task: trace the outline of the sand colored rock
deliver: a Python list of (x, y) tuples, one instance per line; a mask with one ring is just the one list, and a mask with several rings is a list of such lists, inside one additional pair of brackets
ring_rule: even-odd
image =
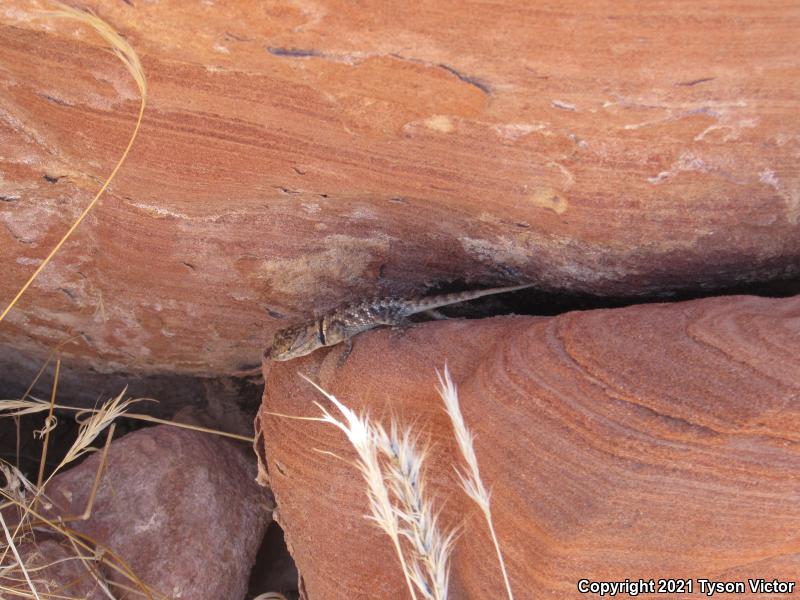
[[(71, 521), (72, 528), (91, 537), (120, 556), (136, 576), (161, 597), (218, 600), (244, 598), (250, 572), (263, 536), (271, 520), (267, 493), (253, 482), (256, 467), (241, 449), (215, 436), (163, 426), (158, 426), (131, 433), (110, 446), (107, 466), (89, 521)], [(55, 477), (47, 490), (61, 516), (82, 515), (96, 473), (100, 456), (96, 454), (76, 467)], [(113, 573), (108, 573), (113, 579), (131, 585)]]
[(351, 407), (387, 424), (391, 417), (414, 428), (430, 446), (427, 481), (441, 505), (443, 524), (462, 527), (452, 565), (452, 598), (501, 598), (502, 584), (479, 512), (459, 491), (452, 464), (459, 464), (450, 426), (435, 388), (435, 370), (447, 361), (459, 390), (464, 418), (476, 433), (475, 446), (484, 479), (492, 489), (495, 520), (517, 598), (581, 598), (576, 588), (579, 579), (614, 581), (668, 577), (726, 580), (756, 578), (795, 580), (800, 570), (800, 403), (800, 298), (773, 299), (739, 296), (670, 304), (570, 313), (554, 318), (515, 317), (428, 323), (401, 334), (385, 330), (360, 335), (344, 365), (339, 368), (340, 349), (317, 353), (289, 363), (265, 364), (267, 382), (260, 422), (279, 519), (310, 598), (405, 598), (403, 583), (388, 539), (363, 517), (368, 510), (361, 477), (349, 463), (355, 456), (341, 432), (328, 425), (273, 415), (319, 416), (312, 400), (326, 401), (296, 374), (307, 374)]
[[(497, 2), (483, 7), (452, 1), (407, 6), (388, 1), (362, 6), (339, 0), (252, 4), (168, 2), (84, 2), (130, 41), (142, 57), (149, 84), (148, 107), (140, 137), (109, 194), (0, 330), (4, 350), (39, 356), (70, 335), (82, 336), (66, 352), (102, 371), (172, 371), (216, 374), (252, 364), (276, 328), (297, 317), (369, 293), (403, 293), (453, 281), (491, 285), (532, 278), (545, 288), (603, 294), (640, 294), (796, 274), (800, 249), (800, 126), (796, 118), (800, 96), (800, 16), (793, 2), (734, 4), (715, 1), (689, 7), (684, 3)], [(44, 1), (18, 0), (0, 9), (0, 255), (4, 256), (0, 296), (4, 305), (90, 199), (128, 141), (138, 106), (136, 85), (94, 34), (69, 22), (38, 18)]]

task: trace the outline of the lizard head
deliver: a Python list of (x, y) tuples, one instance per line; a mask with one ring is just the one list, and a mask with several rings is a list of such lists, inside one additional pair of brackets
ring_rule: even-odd
[(323, 345), (320, 340), (317, 327), (313, 324), (298, 324), (280, 330), (274, 335), (270, 353), (270, 359), (274, 361), (285, 361), (309, 354)]

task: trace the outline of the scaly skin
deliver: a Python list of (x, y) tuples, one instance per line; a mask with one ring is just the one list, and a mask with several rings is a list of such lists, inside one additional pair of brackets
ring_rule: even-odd
[(478, 298), (484, 296), (510, 292), (530, 287), (534, 284), (521, 285), (463, 292), (426, 297), (408, 298), (398, 298), (394, 297), (365, 299), (359, 302), (345, 304), (311, 321), (293, 325), (278, 331), (274, 336), (269, 356), (273, 361), (286, 361), (309, 354), (319, 348), (332, 346), (344, 342), (349, 342), (356, 334), (381, 326), (398, 326), (403, 324), (409, 316), (437, 308)]

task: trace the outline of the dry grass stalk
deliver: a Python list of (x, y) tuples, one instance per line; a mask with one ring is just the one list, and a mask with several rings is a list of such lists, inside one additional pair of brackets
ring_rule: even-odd
[[(48, 357), (37, 373), (20, 399), (20, 401), (24, 401), (28, 396), (51, 361), (64, 346), (77, 338), (79, 336), (71, 336), (59, 343), (56, 347), (52, 349)], [(18, 460), (20, 454), (21, 432), (21, 424), (19, 415), (14, 416), (16, 432), (16, 448), (17, 466), (19, 466)]]
[[(30, 507), (29, 503), (20, 501), (0, 488), (0, 496), (4, 497), (23, 511), (27, 510), (30, 515), (36, 518), (36, 526), (43, 525), (71, 542), (88, 553), (96, 560), (102, 561), (104, 565), (130, 581), (136, 588), (123, 585), (118, 582), (113, 582), (114, 586), (151, 600), (157, 596), (160, 600), (168, 600), (167, 596), (156, 593), (140, 580), (127, 564), (115, 553), (109, 548), (103, 546), (95, 540), (45, 516)], [(4, 555), (0, 560), (0, 565), (3, 565)]]
[[(123, 399), (126, 388), (118, 396), (109, 400), (98, 409), (86, 409), (55, 404), (53, 396), (52, 403), (34, 399), (30, 400), (0, 400), (0, 417), (18, 416), (40, 412), (53, 408), (74, 410), (80, 413), (87, 413), (91, 416), (81, 424), (77, 438), (59, 464), (49, 476), (48, 480), (59, 470), (84, 454), (93, 450), (91, 444), (104, 429), (112, 424), (114, 420), (123, 416), (128, 416), (127, 407), (141, 400), (137, 398)], [(39, 487), (43, 487), (46, 483), (39, 483)], [(48, 439), (45, 434), (45, 444)]]
[(91, 515), (95, 498), (101, 481), (102, 474), (105, 468), (109, 449), (115, 432), (116, 423), (112, 423), (109, 428), (109, 432), (102, 452), (100, 463), (97, 469), (91, 491), (85, 507), (84, 512), (80, 517), (81, 520), (88, 520)]
[[(36, 492), (36, 486), (26, 478), (22, 472), (15, 466), (1, 459), (0, 460), (0, 470), (6, 482), (6, 486), (0, 487), (0, 491), (13, 496), (18, 499), (23, 500), (26, 491), (35, 494)], [(1, 504), (0, 509), (5, 508)]]
[[(43, 494), (44, 486), (57, 471), (89, 450), (89, 444), (116, 418), (122, 415), (132, 400), (123, 401), (121, 395), (107, 403), (82, 426), (78, 437), (65, 458), (38, 489), (24, 478), (20, 472), (9, 465), (0, 464), (7, 481), (5, 488), (0, 490), (0, 495), (21, 509), (22, 516), (12, 535), (0, 515), (7, 543), (0, 557), (0, 570), (5, 574), (8, 570), (2, 566), (8, 551), (12, 551), (26, 579), (32, 595), (24, 593), (22, 597), (40, 598), (17, 552), (14, 540), (18, 538), (20, 529), (24, 526), (31, 527), (30, 516), (35, 516), (40, 524), (44, 524), (94, 555), (94, 550), (90, 545), (80, 540), (78, 534), (46, 518), (37, 512), (36, 502)], [(110, 174), (94, 197), (55, 246), (40, 264), (0, 315), (1, 322), (94, 207), (117, 173), (126, 159), (140, 128), (147, 98), (147, 83), (139, 58), (131, 46), (111, 27), (95, 15), (55, 2), (59, 10), (41, 13), (43, 17), (71, 19), (90, 26), (110, 45), (113, 52), (121, 61), (134, 79), (139, 89), (140, 105), (134, 128), (126, 147)], [(19, 401), (4, 402), (2, 408), (11, 411), (18, 423), (18, 416), (41, 411), (39, 407), (26, 402), (26, 398), (55, 353), (63, 344), (75, 338), (71, 338), (59, 345), (37, 375), (35, 380)], [(152, 598), (150, 591), (113, 553), (105, 551), (119, 562), (119, 566), (103, 558), (104, 562), (124, 574), (141, 589), (146, 597)], [(45, 464), (50, 431), (54, 426), (52, 411), (55, 406), (55, 384), (51, 400), (45, 407), (51, 411), (42, 430), (45, 440), (41, 464)], [(33, 501), (25, 502), (25, 490), (33, 492)], [(1, 589), (18, 596), (19, 590)], [(103, 587), (108, 597), (113, 597), (107, 589)], [(47, 597), (67, 597), (50, 594)], [(57, 382), (59, 368), (57, 364), (56, 377)], [(78, 558), (85, 560), (84, 556), (79, 553)], [(39, 478), (41, 483), (43, 470)]]
[(44, 474), (49, 444), (49, 436), (50, 432), (55, 426), (55, 420), (53, 414), (57, 390), (61, 362), (58, 358), (56, 365), (53, 384), (51, 392), (51, 398), (49, 406), (49, 411), (42, 432), (44, 437), (44, 441), (40, 459), (39, 471), (37, 478), (37, 484), (40, 488), (44, 479)]
[[(49, 410), (50, 403), (29, 395), (29, 393), (25, 395), (30, 399), (8, 399), (0, 400), (0, 417), (7, 416), (18, 416), (37, 413)], [(126, 412), (124, 418), (163, 424), (179, 428), (222, 436), (253, 444), (254, 439), (250, 437), (204, 427), (162, 419), (146, 414)], [(80, 413), (95, 413), (98, 409), (89, 409), (59, 404), (54, 404), (54, 409), (74, 411)], [(153, 399), (147, 398), (137, 398), (133, 401), (147, 401)]]
[(367, 485), (372, 520), (389, 536), (398, 555), (411, 598), (417, 599), (417, 589), (425, 600), (446, 600), (449, 580), (448, 562), (453, 542), (453, 533), (443, 534), (438, 526), (437, 519), (426, 493), (423, 474), (425, 451), (418, 450), (416, 441), (408, 430), (401, 435), (397, 423), (392, 423), (389, 432), (379, 425), (373, 424), (366, 415), (357, 415), (333, 396), (307, 378), (303, 376), (335, 406), (344, 419), (340, 421), (320, 404), (315, 402), (323, 417), (312, 419), (331, 424), (343, 431), (360, 456), (356, 463)]
[(104, 429), (112, 424), (114, 420), (125, 414), (127, 407), (138, 400), (134, 399), (123, 400), (127, 387), (119, 395), (103, 404), (99, 410), (93, 411), (91, 415), (80, 427), (77, 437), (62, 460), (49, 476), (48, 481), (57, 472), (67, 464), (74, 461), (93, 449), (91, 445)]
[(359, 416), (311, 380), (301, 375), (333, 404), (344, 418), (342, 421), (338, 420), (324, 407), (315, 401), (323, 416), (315, 419), (335, 426), (344, 433), (358, 454), (358, 459), (355, 464), (367, 484), (367, 493), (372, 519), (390, 538), (397, 553), (406, 582), (413, 600), (417, 597), (406, 560), (401, 546), (400, 527), (397, 514), (390, 500), (378, 458), (378, 451), (374, 440), (373, 429), (366, 414)]
[[(5, 461), (0, 458), (0, 470), (5, 480), (5, 485), (0, 487), (0, 496), (10, 498), (9, 502), (0, 502), (0, 511), (14, 505), (20, 506), (25, 504), (26, 493), (30, 493), (35, 498), (38, 491), (35, 485), (27, 479), (21, 471), (16, 467)], [(2, 551), (0, 555), (0, 571), (2, 571), (8, 551), (11, 546), (0, 544)], [(15, 532), (11, 538), (20, 542), (23, 536)], [(27, 529), (32, 529), (28, 523)]]
[(74, 20), (92, 27), (110, 46), (112, 51), (124, 65), (137, 84), (142, 98), (146, 100), (147, 92), (147, 83), (143, 68), (136, 52), (130, 44), (114, 29), (107, 23), (95, 15), (87, 11), (82, 11), (59, 2), (54, 2), (59, 10), (42, 12), (42, 16), (46, 18), (64, 18)]
[(459, 475), (463, 488), (467, 494), (480, 508), (488, 526), (495, 549), (509, 600), (514, 600), (509, 579), (500, 546), (494, 528), (490, 505), (490, 495), (482, 481), (474, 448), (474, 436), (466, 426), (460, 408), (457, 391), (446, 364), (443, 375), (436, 371), (439, 382), (438, 391), (444, 402), (447, 413), (452, 423), (456, 440), (467, 467), (466, 473), (459, 471)]
[(115, 600), (115, 598), (109, 589), (108, 585), (104, 578), (97, 568), (95, 555), (88, 556), (82, 553), (78, 546), (72, 538), (67, 538), (71, 545), (75, 553), (75, 557), (71, 557), (71, 560), (78, 559), (84, 567), (89, 575), (96, 583), (105, 596), (111, 600)]
[[(91, 450), (90, 445), (104, 429), (125, 412), (125, 408), (135, 400), (123, 400), (124, 390), (118, 396), (108, 401), (85, 422), (81, 426), (77, 438), (59, 464), (36, 491), (31, 502), (27, 503), (21, 503), (23, 513), (13, 533), (12, 538), (16, 539), (22, 527), (27, 523), (29, 514), (35, 513), (36, 505), (46, 486), (55, 474), (63, 467)], [(0, 559), (0, 564), (4, 560), (6, 553), (5, 549)]]
[(425, 480), (423, 476), (423, 464), (427, 454), (425, 450), (419, 450), (416, 440), (408, 429), (400, 435), (397, 423), (392, 421), (389, 432), (379, 425), (374, 428), (375, 441), (386, 460), (385, 477), (396, 501), (396, 510), (401, 523), (401, 534), (410, 542), (413, 552), (410, 560), (412, 580), (425, 598), (429, 600), (446, 600), (449, 584), (449, 570), (448, 563), (454, 539), (454, 533), (442, 535), (432, 505), (426, 493)]
[(44, 12), (42, 16), (46, 17), (71, 19), (89, 25), (110, 45), (113, 52), (122, 62), (134, 79), (139, 89), (140, 95), (140, 106), (135, 126), (127, 146), (112, 171), (99, 190), (72, 225), (33, 273), (0, 315), (0, 323), (2, 321), (41, 272), (49, 263), (97, 203), (100, 197), (105, 191), (126, 159), (140, 128), (147, 99), (147, 84), (143, 68), (137, 54), (130, 44), (125, 40), (108, 24), (96, 16), (56, 2), (60, 10)]
[(0, 524), (2, 527), (7, 542), (7, 546), (11, 551), (19, 566), (19, 567), (34, 598), (40, 600), (40, 597), (20, 556), (14, 542), (14, 538), (9, 531), (1, 512), (0, 514)]

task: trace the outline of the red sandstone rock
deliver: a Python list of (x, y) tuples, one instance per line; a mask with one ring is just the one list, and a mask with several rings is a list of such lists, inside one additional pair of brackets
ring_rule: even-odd
[[(135, 574), (152, 589), (171, 598), (199, 600), (243, 599), (247, 588), (249, 574), (262, 538), (271, 519), (265, 492), (252, 481), (256, 470), (241, 449), (216, 437), (166, 426), (157, 426), (132, 433), (111, 444), (107, 465), (90, 520), (70, 522), (70, 526), (90, 536), (120, 556)], [(56, 477), (46, 490), (58, 507), (62, 516), (82, 514), (98, 467), (99, 454), (95, 454), (80, 465)]]
[(359, 335), (345, 364), (339, 368), (340, 348), (320, 352), (289, 363), (265, 364), (266, 388), (260, 423), (279, 518), (310, 599), (406, 598), (397, 562), (388, 539), (364, 517), (368, 510), (361, 477), (349, 462), (355, 457), (342, 433), (328, 425), (273, 415), (319, 416), (311, 401), (327, 402), (296, 374), (307, 374), (349, 406), (387, 424), (393, 416), (429, 441), (428, 482), (447, 526), (461, 526), (453, 561), (451, 598), (502, 598), (502, 584), (481, 515), (460, 491), (452, 466), (459, 463), (449, 423), (435, 389), (434, 369), (448, 363), (458, 388), (465, 420), (476, 434), (475, 447), (484, 480), (491, 487), (495, 522), (517, 598), (581, 598), (575, 586), (580, 579), (616, 581), (665, 577), (722, 579), (773, 578), (796, 581), (800, 565), (800, 299), (767, 299), (745, 296), (572, 313), (553, 318), (514, 317), (429, 323), (400, 334), (384, 330)]
[[(638, 294), (680, 287), (709, 286), (797, 273), (800, 248), (799, 14), (793, 2), (734, 4), (714, 0), (698, 6), (681, 3), (496, 2), (480, 9), (454, 0), (411, 5), (385, 1), (362, 6), (340, 0), (263, 4), (241, 1), (222, 4), (171, 2), (83, 2), (130, 40), (142, 57), (150, 86), (147, 114), (133, 152), (107, 195), (0, 330), (4, 347), (39, 355), (69, 335), (84, 334), (68, 354), (90, 360), (97, 370), (222, 372), (252, 363), (275, 329), (291, 319), (368, 293), (420, 291), (427, 285), (457, 280), (490, 284), (533, 278), (547, 288), (597, 293)], [(0, 8), (0, 173), (0, 253), (4, 258), (0, 297), (5, 304), (86, 204), (127, 143), (138, 106), (135, 84), (92, 32), (67, 22), (37, 18), (40, 1), (17, 0)]]

